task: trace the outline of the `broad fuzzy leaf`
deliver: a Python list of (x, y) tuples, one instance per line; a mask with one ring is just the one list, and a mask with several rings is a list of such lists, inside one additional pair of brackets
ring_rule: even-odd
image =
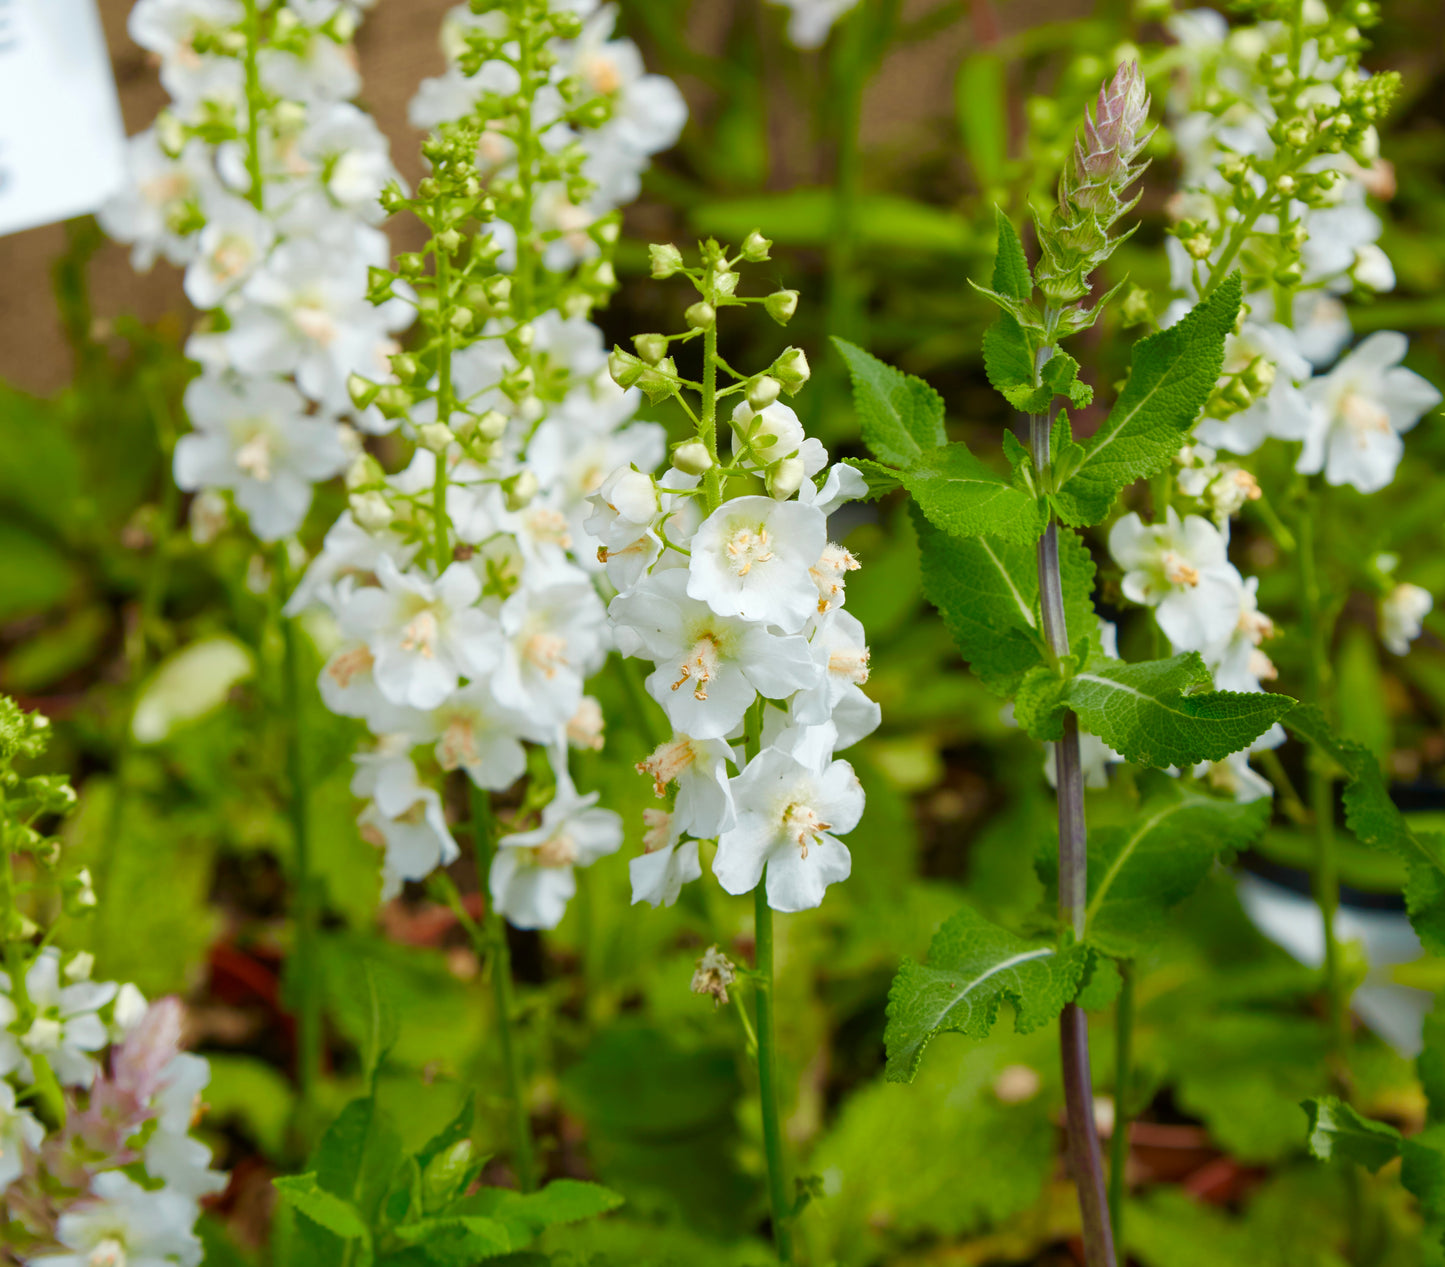
[(994, 290), (1017, 300), (1027, 301), (1033, 293), (1033, 281), (1021, 240), (1013, 224), (1000, 208), (996, 208), (997, 248), (992, 284)]
[(1110, 956), (1133, 957), (1155, 941), (1164, 924), (1170, 907), (1192, 894), (1217, 857), (1243, 849), (1261, 832), (1269, 819), (1269, 801), (1246, 804), (1210, 796), (1165, 780), (1159, 790), (1138, 808), (1128, 825), (1094, 827), (1089, 833), (1089, 893), (1086, 940)]
[(1333, 1097), (1306, 1100), (1303, 1105), (1309, 1121), (1307, 1141), (1310, 1151), (1318, 1160), (1355, 1163), (1375, 1172), (1398, 1157), (1402, 1159), (1400, 1178), (1405, 1189), (1415, 1196), (1438, 1244), (1442, 1242), (1442, 1226), (1445, 1222), (1445, 1126), (1436, 1125), (1408, 1138), (1393, 1127), (1363, 1117), (1350, 1106)]
[(1043, 521), (1036, 500), (981, 463), (962, 443), (951, 443), (924, 452), (899, 477), (928, 519), (950, 534), (961, 537), (988, 535), (1026, 544), (1034, 542), (1043, 530)]
[(1318, 709), (1307, 704), (1296, 709), (1286, 721), (1290, 729), (1342, 769), (1348, 781), (1343, 796), (1347, 826), (1363, 845), (1395, 854), (1406, 863), (1407, 881), (1404, 895), (1410, 920), (1426, 949), (1435, 954), (1445, 954), (1445, 841), (1436, 834), (1413, 829), (1391, 800), (1380, 771), (1378, 758), (1363, 746), (1335, 736)]
[[(983, 351), (986, 374), (991, 384), (1003, 394), (1031, 386), (1034, 378), (1034, 357), (1027, 337), (1017, 317), (1004, 310), (984, 334)], [(995, 293), (1026, 304), (1032, 295), (1033, 284), (1028, 265), (1017, 231), (1001, 209), (996, 209), (998, 245), (991, 287)]]
[(1134, 763), (1147, 766), (1189, 766), (1202, 760), (1219, 760), (1245, 748), (1294, 707), (1293, 699), (1272, 693), (1238, 693), (1196, 689), (1210, 684), (1210, 674), (1196, 652), (1162, 660), (1132, 664), (1097, 656), (1067, 682), (1061, 701), (1077, 713), (1082, 726)]
[(864, 440), (873, 455), (882, 462), (901, 467), (911, 466), (925, 451), (947, 443), (944, 426), (945, 408), (941, 397), (923, 380), (904, 374), (843, 339), (832, 339), (847, 364), (852, 382), (855, 407)]
[(990, 690), (1001, 696), (1011, 695), (1028, 670), (1042, 662), (1038, 630), (1038, 588), (1035, 552), (1030, 546), (989, 537), (957, 538), (936, 527), (914, 505), (912, 514), (919, 541), (924, 592), (939, 612), (962, 657)]
[(1060, 951), (1054, 946), (1028, 943), (964, 907), (941, 927), (930, 944), (928, 965), (905, 959), (890, 989), (885, 1037), (888, 1080), (906, 1082), (913, 1078), (925, 1047), (940, 1032), (958, 1032), (974, 1039), (988, 1036), (1005, 999), (1015, 1006), (1017, 1032), (1027, 1033), (1054, 1019), (1079, 990), (1091, 952), (1079, 945)]
[(1191, 431), (1221, 372), (1225, 338), (1235, 323), (1241, 299), (1241, 281), (1236, 273), (1174, 326), (1138, 341), (1132, 352), (1130, 378), (1104, 423), (1086, 445), (1080, 465), (1055, 496), (1059, 516), (1077, 526), (1097, 523), (1106, 515), (1119, 491), (1138, 479), (1154, 475), (1169, 465)]

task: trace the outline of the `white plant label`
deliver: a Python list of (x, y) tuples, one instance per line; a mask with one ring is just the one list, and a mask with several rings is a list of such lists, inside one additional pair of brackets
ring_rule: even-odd
[(0, 0), (0, 235), (92, 212), (120, 187), (124, 177), (124, 132), (112, 71), (95, 0)]

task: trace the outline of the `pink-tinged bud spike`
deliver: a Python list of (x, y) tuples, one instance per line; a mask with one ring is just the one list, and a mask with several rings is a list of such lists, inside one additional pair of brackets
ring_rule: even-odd
[(1151, 100), (1137, 62), (1130, 61), (1119, 66), (1112, 81), (1100, 89), (1094, 120), (1102, 147), (1114, 149), (1125, 156), (1125, 162), (1132, 158), (1139, 132), (1147, 120)]
[(142, 1101), (148, 1100), (159, 1085), (164, 1071), (181, 1049), (184, 1020), (184, 1007), (180, 1000), (172, 996), (157, 1001), (149, 1007), (141, 1020), (116, 1050), (113, 1059), (113, 1076), (117, 1086), (135, 1095)]

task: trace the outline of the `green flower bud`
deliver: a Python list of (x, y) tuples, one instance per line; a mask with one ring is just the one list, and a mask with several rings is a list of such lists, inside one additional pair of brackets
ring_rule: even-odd
[(779, 356), (771, 368), (771, 375), (776, 379), (787, 394), (794, 395), (809, 380), (811, 372), (806, 356), (800, 348), (790, 347)]
[(676, 247), (670, 244), (660, 245), (654, 244), (649, 247), (652, 277), (661, 280), (672, 276), (683, 268), (683, 257)]
[(353, 491), (359, 488), (380, 483), (384, 480), (384, 471), (377, 459), (370, 454), (362, 453), (352, 463), (345, 474), (345, 483), (348, 490)]
[(421, 372), (420, 364), (415, 356), (410, 353), (403, 352), (390, 357), (390, 363), (392, 370), (396, 377), (404, 382), (411, 382), (417, 379)]
[(473, 323), (476, 315), (468, 308), (463, 306), (454, 309), (450, 316), (449, 324), (453, 330), (459, 333), (465, 332)]
[(516, 356), (521, 356), (531, 348), (535, 339), (535, 329), (529, 321), (518, 325), (505, 336), (505, 343), (509, 350)]
[(783, 500), (797, 492), (806, 477), (804, 462), (798, 458), (786, 458), (779, 461), (769, 469), (766, 482), (769, 493), (776, 499)]
[(768, 295), (764, 302), (765, 309), (770, 317), (780, 325), (786, 325), (796, 312), (800, 293), (795, 290), (781, 290)]
[(350, 508), (354, 519), (359, 526), (369, 532), (378, 532), (390, 526), (395, 517), (394, 512), (390, 504), (381, 492), (373, 490), (368, 492), (352, 494), (349, 499)]
[(688, 325), (695, 329), (705, 330), (713, 326), (716, 319), (715, 309), (709, 304), (704, 301), (698, 301), (687, 308), (684, 315)]
[(488, 410), (476, 420), (476, 433), (480, 438), (489, 442), (499, 440), (505, 433), (508, 423), (508, 419), (506, 415), (496, 410)]
[(755, 411), (762, 411), (778, 399), (781, 389), (780, 381), (770, 376), (763, 375), (749, 383), (746, 393), (747, 404)]
[(610, 376), (620, 387), (629, 388), (635, 385), (647, 367), (640, 358), (616, 346), (610, 355), (608, 365)]
[(453, 432), (447, 424), (440, 422), (434, 422), (421, 426), (418, 430), (418, 438), (421, 446), (436, 454), (443, 454), (454, 440)]
[(705, 444), (700, 441), (694, 440), (679, 445), (672, 453), (672, 464), (674, 468), (687, 474), (701, 476), (713, 467), (714, 462)]
[(381, 385), (370, 381), (358, 374), (353, 373), (348, 376), (347, 383), (347, 388), (350, 398), (357, 409), (364, 410), (372, 404), (381, 390)]
[(760, 231), (755, 229), (747, 235), (741, 249), (742, 258), (750, 262), (760, 262), (767, 261), (770, 257), (771, 240), (764, 238)]
[(523, 470), (503, 481), (502, 486), (508, 509), (518, 511), (525, 508), (536, 497), (538, 490), (538, 481), (536, 475), (530, 470)]
[(422, 1174), (422, 1188), (423, 1208), (428, 1211), (443, 1211), (459, 1196), (470, 1178), (473, 1159), (473, 1147), (470, 1140), (463, 1139), (430, 1159)]
[(462, 234), (453, 227), (437, 235), (436, 240), (439, 247), (449, 255), (453, 255), (460, 249), (463, 239)]
[(668, 341), (664, 335), (653, 333), (636, 335), (633, 341), (639, 357), (649, 364), (655, 364), (667, 355)]

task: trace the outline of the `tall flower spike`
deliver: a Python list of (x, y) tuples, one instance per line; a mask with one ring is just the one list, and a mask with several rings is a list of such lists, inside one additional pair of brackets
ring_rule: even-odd
[(1138, 195), (1126, 200), (1126, 191), (1139, 177), (1148, 163), (1135, 163), (1153, 132), (1143, 132), (1151, 101), (1137, 62), (1121, 64), (1112, 80), (1101, 88), (1092, 112), (1087, 111), (1083, 128), (1076, 138), (1073, 158), (1060, 179), (1058, 208), (1053, 223), (1040, 229), (1041, 256), (1036, 280), (1048, 304), (1058, 308), (1083, 298), (1090, 291), (1090, 275), (1125, 238), (1109, 239), (1110, 228), (1137, 203)]

